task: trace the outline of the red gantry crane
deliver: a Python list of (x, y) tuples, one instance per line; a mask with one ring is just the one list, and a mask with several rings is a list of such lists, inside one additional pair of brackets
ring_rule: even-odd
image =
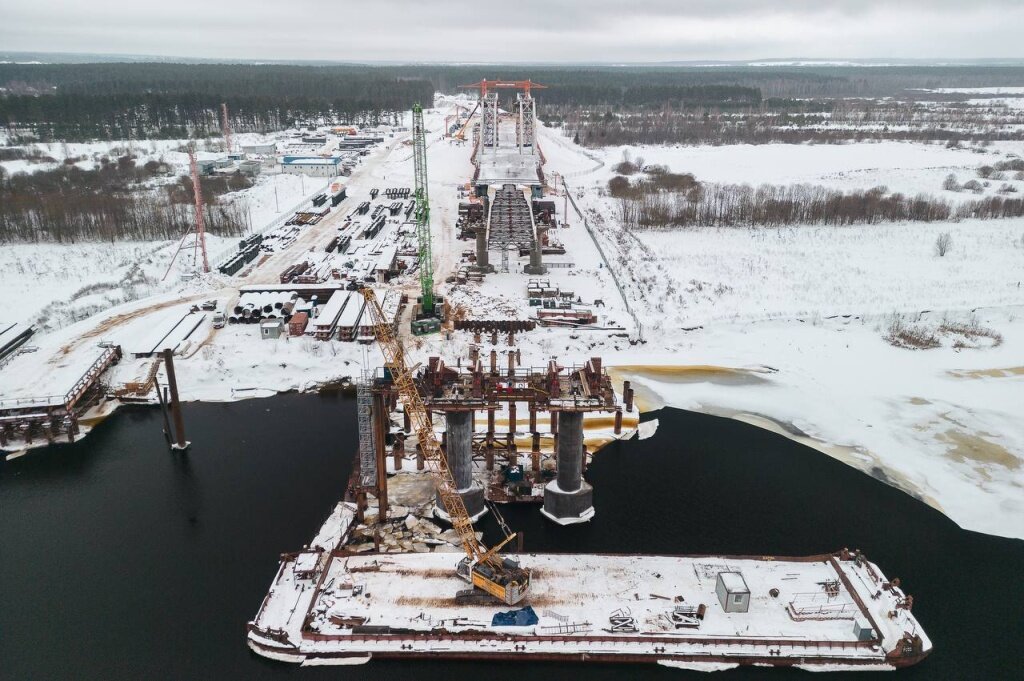
[(483, 79), (475, 84), (460, 85), (459, 88), (466, 89), (477, 89), (480, 94), (477, 102), (461, 129), (451, 137), (461, 140), (465, 140), (465, 135), (473, 115), (480, 106), (480, 102), (485, 99), (491, 89), (515, 89), (522, 90), (527, 97), (531, 96), (532, 89), (547, 89), (548, 86), (536, 83), (529, 79), (525, 80), (491, 80)]

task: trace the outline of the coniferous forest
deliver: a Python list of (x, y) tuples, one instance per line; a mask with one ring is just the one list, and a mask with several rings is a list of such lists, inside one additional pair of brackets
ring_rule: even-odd
[[(887, 97), (927, 88), (1018, 84), (1024, 69), (988, 66), (821, 67), (705, 67), (670, 65), (614, 67), (607, 66), (407, 65), (381, 66), (134, 62), (0, 64), (0, 120), (13, 144), (28, 138), (43, 142), (201, 137), (220, 134), (220, 103), (228, 102), (233, 130), (244, 132), (266, 132), (304, 123), (394, 124), (415, 102), (432, 103), (434, 92), (473, 92), (460, 87), (484, 79), (531, 79), (549, 87), (535, 92), (541, 118), (549, 122), (573, 121), (573, 127), (601, 130), (609, 126), (605, 114), (673, 111), (701, 116), (706, 112), (778, 112), (832, 110), (833, 104), (808, 100), (815, 98)], [(704, 142), (707, 129), (692, 133), (659, 135), (651, 139), (619, 140), (649, 143)], [(597, 111), (600, 120), (586, 122)]]
[(220, 134), (220, 105), (228, 102), (233, 130), (240, 132), (261, 132), (279, 130), (302, 122), (347, 122), (364, 125), (391, 124), (416, 101), (432, 102), (434, 88), (426, 79), (402, 78), (392, 72), (366, 67), (345, 66), (329, 67), (274, 65), (133, 63), (100, 63), (96, 64), (0, 64), (0, 87), (6, 88), (6, 96), (0, 96), (0, 122), (8, 131), (13, 143), (27, 137), (46, 142), (203, 137)]

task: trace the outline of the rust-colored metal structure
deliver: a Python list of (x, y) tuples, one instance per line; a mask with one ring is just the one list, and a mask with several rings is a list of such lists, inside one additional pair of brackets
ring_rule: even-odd
[(491, 90), (498, 89), (513, 89), (522, 90), (526, 95), (530, 95), (532, 89), (547, 89), (548, 86), (536, 83), (529, 79), (525, 80), (491, 80), (483, 79), (474, 84), (460, 85), (459, 88), (464, 89), (475, 89), (479, 91), (481, 99), (485, 98)]
[(49, 444), (56, 441), (63, 435), (72, 443), (79, 432), (79, 417), (103, 395), (103, 387), (100, 380), (103, 373), (122, 358), (121, 346), (104, 344), (102, 352), (70, 388), (62, 395), (48, 395), (0, 400), (0, 445), (5, 447), (20, 442), (30, 446), (35, 440), (46, 440)]

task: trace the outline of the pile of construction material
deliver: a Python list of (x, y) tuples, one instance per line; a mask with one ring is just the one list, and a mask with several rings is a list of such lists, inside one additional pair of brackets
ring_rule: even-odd
[(229, 276), (235, 274), (247, 264), (256, 258), (259, 253), (263, 235), (258, 233), (241, 240), (239, 244), (239, 251), (218, 267), (218, 271)]
[[(536, 299), (565, 297), (560, 295), (560, 288), (556, 285), (552, 285), (549, 279), (529, 279), (527, 283), (527, 297), (532, 300)], [(531, 305), (539, 306), (541, 302), (531, 302)]]
[(386, 224), (386, 215), (380, 214), (374, 218), (369, 227), (364, 230), (361, 236), (361, 238), (368, 240), (376, 237)]
[(296, 305), (302, 302), (297, 293), (293, 292), (249, 292), (242, 294), (228, 318), (229, 323), (256, 323), (264, 319), (289, 319)]
[(292, 283), (297, 277), (305, 273), (309, 269), (310, 265), (306, 260), (301, 262), (292, 264), (281, 273), (279, 278), (281, 283), (284, 284)]
[[(293, 217), (286, 221), (284, 225), (295, 225), (304, 226), (315, 225), (330, 213), (330, 206), (320, 212), (306, 212), (300, 211), (295, 213)], [(324, 201), (327, 201), (325, 196)]]
[[(379, 545), (379, 551), (384, 553), (435, 552), (461, 552), (463, 548), (457, 531), (453, 529), (443, 530), (433, 522), (425, 517), (433, 506), (432, 502), (428, 507), (414, 512), (407, 507), (396, 505), (390, 507), (387, 520), (381, 522), (378, 516), (376, 507), (371, 504), (364, 517), (365, 522), (352, 528), (346, 550), (354, 552), (370, 551)], [(477, 539), (482, 541), (482, 532), (477, 532)]]

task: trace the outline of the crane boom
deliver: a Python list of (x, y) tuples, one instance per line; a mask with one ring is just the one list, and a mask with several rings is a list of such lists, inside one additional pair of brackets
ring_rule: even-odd
[(412, 428), (416, 434), (426, 464), (433, 477), (443, 505), (466, 553), (466, 557), (459, 564), (455, 572), (475, 586), (511, 605), (521, 600), (528, 592), (531, 573), (514, 562), (501, 559), (496, 553), (510, 538), (490, 551), (477, 539), (472, 522), (451, 471), (444, 451), (437, 440), (425, 405), (414, 382), (412, 373), (405, 360), (404, 349), (392, 326), (387, 320), (373, 290), (368, 287), (361, 289), (367, 311), (372, 319), (375, 335), (398, 393), (403, 402)]
[(385, 365), (390, 372), (422, 451), (426, 465), (434, 476), (442, 502), (454, 528), (457, 532), (467, 556), (477, 561), (487, 552), (477, 540), (470, 517), (449, 468), (445, 454), (436, 438), (423, 401), (413, 381), (412, 375), (405, 362), (404, 351), (391, 326), (387, 321), (372, 288), (364, 288), (362, 292), (374, 324), (375, 334), (385, 360)]
[(465, 134), (472, 120), (473, 115), (480, 106), (480, 101), (478, 100), (474, 105), (473, 109), (470, 112), (465, 122), (462, 126), (452, 137), (462, 140), (465, 140)]

